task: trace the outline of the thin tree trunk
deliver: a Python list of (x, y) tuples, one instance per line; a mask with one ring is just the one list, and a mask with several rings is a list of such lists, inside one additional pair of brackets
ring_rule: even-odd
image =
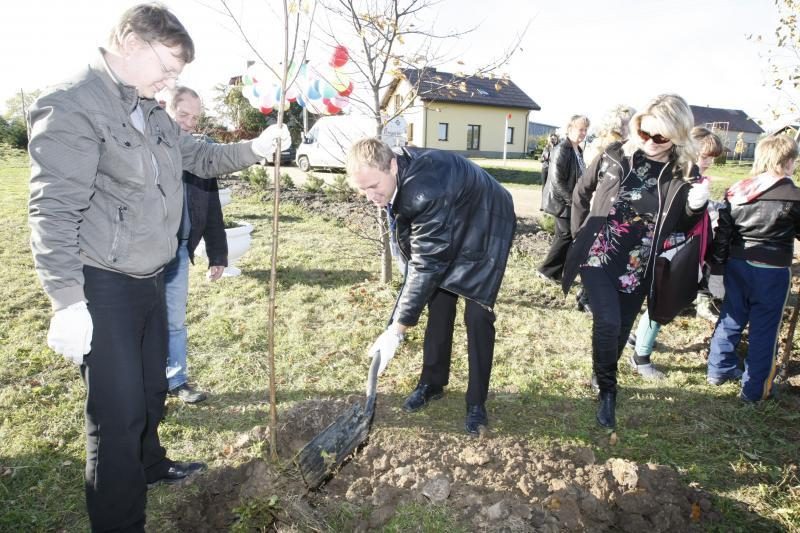
[[(269, 427), (271, 459), (277, 461), (277, 417), (276, 394), (276, 376), (274, 343), (277, 273), (279, 226), (280, 189), (280, 162), (282, 147), (279, 137), (273, 157), (273, 205), (272, 228), (271, 257), (267, 331), (268, 345), (269, 387), (270, 413)], [(288, 8), (286, 0), (283, 2), (284, 14), (284, 49), (283, 72), (281, 78), (281, 98), (279, 102), (277, 125), (282, 129), (284, 114), (284, 106), (286, 90), (286, 82), (288, 74), (289, 29), (288, 22)]]
[(389, 227), (386, 213), (383, 208), (378, 207), (379, 228), (381, 239), (381, 283), (388, 284), (392, 279), (392, 256), (391, 252)]

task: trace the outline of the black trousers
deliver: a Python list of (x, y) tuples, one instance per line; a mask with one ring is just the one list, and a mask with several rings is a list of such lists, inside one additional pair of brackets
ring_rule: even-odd
[[(450, 292), (438, 289), (428, 302), (429, 315), (425, 333), (423, 352), (423, 367), (420, 382), (437, 386), (446, 386), (449, 381), (453, 333), (458, 296)], [(467, 405), (483, 405), (487, 399), (492, 365), (495, 339), (494, 312), (467, 298), (464, 318), (468, 342), (469, 377), (466, 398)]]
[(538, 267), (540, 272), (550, 278), (555, 279), (560, 279), (563, 273), (564, 266), (568, 250), (572, 240), (570, 225), (570, 219), (567, 217), (554, 217), (555, 221), (555, 235), (548, 253), (542, 264)]
[(162, 416), (167, 389), (166, 371), (167, 329), (163, 274), (144, 279), (136, 279), (125, 275), (86, 266), (84, 270), (85, 282), (84, 289), (93, 323), (92, 351), (86, 356), (81, 372), (87, 391), (85, 411), (87, 443), (87, 458), (85, 474), (86, 500), (92, 531), (144, 531), (147, 483), (163, 477), (170, 464), (160, 443), (157, 430)]
[(584, 267), (580, 270), (584, 289), (588, 294), (593, 317), (592, 334), (592, 348), (593, 370), (596, 375), (601, 392), (616, 392), (617, 362), (625, 347), (628, 336), (646, 295), (645, 291), (630, 294), (618, 291), (612, 279), (608, 276), (603, 268), (593, 267)]

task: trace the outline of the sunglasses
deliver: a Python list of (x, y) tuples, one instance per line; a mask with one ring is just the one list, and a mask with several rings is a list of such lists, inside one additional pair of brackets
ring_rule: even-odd
[(659, 134), (650, 134), (649, 132), (639, 129), (638, 134), (642, 141), (646, 142), (651, 139), (655, 144), (665, 144), (671, 141), (667, 138)]

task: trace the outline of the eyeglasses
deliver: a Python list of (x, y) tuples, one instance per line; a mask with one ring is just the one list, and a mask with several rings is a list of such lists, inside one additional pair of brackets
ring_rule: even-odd
[(150, 47), (159, 62), (162, 72), (165, 78), (173, 80), (177, 83), (179, 75), (173, 69), (167, 68), (160, 56), (149, 41), (147, 41), (148, 46)]
[(665, 144), (671, 141), (667, 138), (659, 134), (650, 134), (649, 132), (639, 129), (638, 134), (642, 141), (646, 142), (651, 139), (655, 144)]

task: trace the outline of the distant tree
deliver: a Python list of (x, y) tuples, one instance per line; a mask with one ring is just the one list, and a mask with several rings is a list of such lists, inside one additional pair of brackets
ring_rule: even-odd
[(26, 120), (23, 109), (27, 110), (35, 101), (41, 94), (42, 90), (35, 90), (28, 92), (19, 92), (14, 96), (5, 101), (6, 113), (3, 115), (5, 119), (9, 121), (18, 120), (24, 124)]
[(16, 118), (10, 121), (0, 117), (0, 144), (4, 144), (19, 149), (27, 149), (28, 140), (27, 135), (27, 128), (25, 123), (20, 119)]
[(767, 38), (761, 35), (748, 35), (748, 39), (766, 45), (767, 50), (764, 55), (766, 60), (769, 78), (765, 83), (780, 91), (786, 100), (775, 105), (772, 110), (773, 115), (776, 119), (783, 115), (791, 115), (794, 119), (800, 108), (800, 31), (798, 27), (798, 15), (800, 15), (800, 0), (774, 0), (779, 20), (774, 32), (774, 36)]

